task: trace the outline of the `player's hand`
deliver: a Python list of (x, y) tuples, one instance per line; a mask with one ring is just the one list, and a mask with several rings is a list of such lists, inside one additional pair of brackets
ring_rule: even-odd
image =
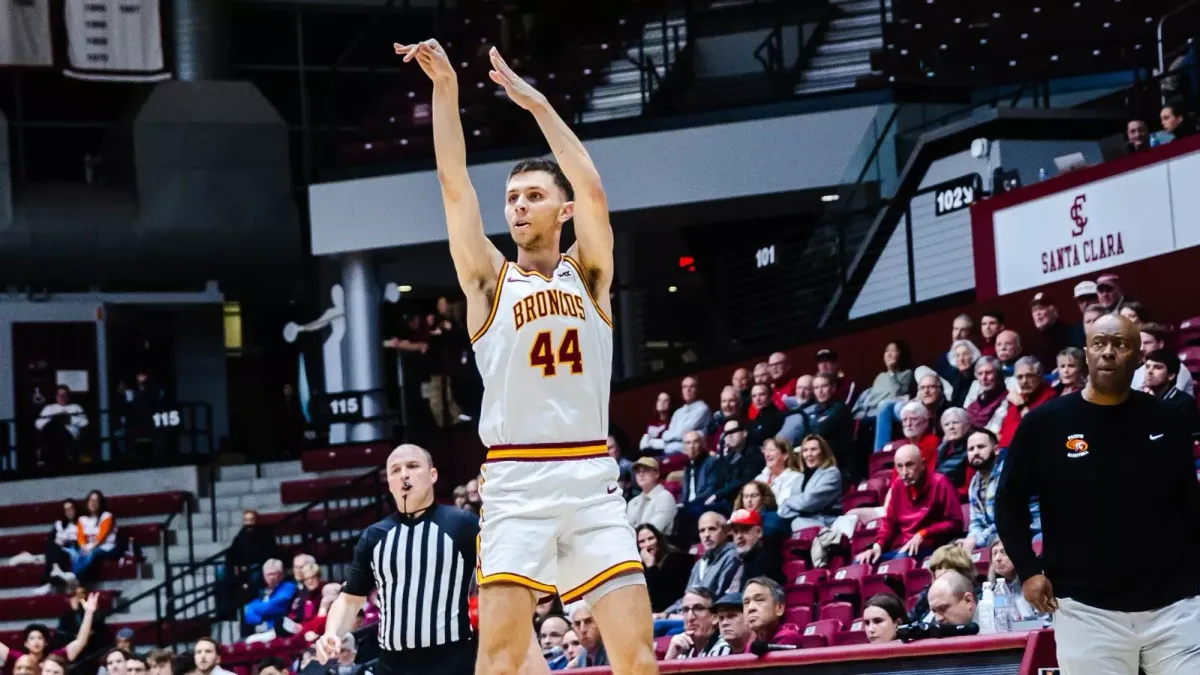
[(912, 538), (899, 550), (911, 557), (915, 557), (918, 553), (920, 546), (923, 541), (923, 539), (920, 534), (914, 534)]
[(314, 645), (316, 649), (317, 659), (320, 664), (324, 665), (332, 659), (336, 659), (340, 652), (342, 640), (339, 636), (326, 634), (321, 636)]
[(403, 62), (416, 60), (429, 79), (435, 83), (446, 81), (456, 81), (457, 76), (444, 49), (436, 39), (430, 39), (413, 45), (403, 45), (397, 42), (393, 45), (395, 53), (404, 57)]
[(1057, 611), (1058, 605), (1051, 582), (1045, 575), (1039, 574), (1026, 579), (1023, 583), (1022, 588), (1024, 597), (1036, 611), (1043, 613), (1051, 613)]
[(525, 110), (532, 110), (547, 103), (545, 96), (515, 73), (508, 65), (494, 46), (489, 52), (490, 61), (493, 69), (489, 73), (490, 78), (496, 83), (502, 86), (510, 99)]

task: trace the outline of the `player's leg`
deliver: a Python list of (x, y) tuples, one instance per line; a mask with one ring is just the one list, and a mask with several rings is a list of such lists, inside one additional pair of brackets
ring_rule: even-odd
[(550, 671), (549, 667), (537, 640), (537, 636), (531, 632), (531, 637), (525, 659), (519, 671), (519, 675), (548, 675)]
[(652, 675), (658, 672), (656, 656), (653, 643), (652, 611), (646, 586), (641, 582), (618, 587), (593, 600), (588, 600), (594, 618), (598, 625), (608, 658), (614, 675)]
[(532, 618), (535, 602), (534, 594), (530, 589), (511, 583), (493, 583), (479, 588), (479, 645), (475, 671), (476, 675), (518, 675), (523, 672), (522, 665), (528, 656), (530, 643), (533, 639)]
[(1139, 633), (1142, 639), (1141, 666), (1146, 675), (1166, 675), (1174, 673), (1200, 673), (1200, 597), (1192, 597), (1172, 604), (1159, 610), (1148, 613), (1151, 618), (1139, 622)]

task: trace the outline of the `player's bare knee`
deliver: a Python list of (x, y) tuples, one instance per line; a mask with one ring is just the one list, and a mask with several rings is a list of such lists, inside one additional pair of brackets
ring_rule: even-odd
[(650, 675), (658, 673), (658, 664), (655, 652), (652, 644), (639, 644), (630, 646), (627, 653), (616, 658), (610, 653), (610, 662), (614, 675)]

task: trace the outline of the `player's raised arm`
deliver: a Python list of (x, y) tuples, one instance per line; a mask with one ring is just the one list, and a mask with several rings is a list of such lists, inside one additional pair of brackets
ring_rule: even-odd
[(433, 83), (432, 109), (434, 144), (438, 178), (441, 188), (447, 224), (450, 249), (460, 284), (468, 297), (481, 291), (488, 292), (490, 284), (494, 282), (503, 259), (501, 254), (485, 236), (477, 195), (468, 174), (465, 141), (459, 110), (459, 94), (457, 76), (443, 48), (436, 40), (431, 39), (414, 45), (394, 45), (395, 54), (404, 56), (404, 62), (415, 60)]
[(573, 215), (579, 261), (592, 278), (588, 280), (598, 300), (607, 303), (613, 272), (613, 238), (606, 196), (598, 171), (581, 141), (554, 109), (543, 94), (521, 78), (510, 68), (496, 49), (492, 48), (489, 54), (493, 69), (490, 74), (491, 79), (503, 87), (511, 100), (532, 113), (563, 172), (571, 184), (575, 194)]

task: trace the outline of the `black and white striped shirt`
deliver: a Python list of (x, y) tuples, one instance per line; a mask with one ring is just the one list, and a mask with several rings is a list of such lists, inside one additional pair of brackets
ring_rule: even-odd
[(355, 549), (354, 558), (343, 592), (364, 597), (377, 587), (380, 613), (378, 634), (380, 649), (390, 651), (413, 650), (472, 639), (468, 615), (468, 596), (476, 562), (476, 538), (479, 532), (478, 518), (467, 511), (436, 504), (419, 516), (411, 519), (397, 513), (373, 525), (365, 531)]

